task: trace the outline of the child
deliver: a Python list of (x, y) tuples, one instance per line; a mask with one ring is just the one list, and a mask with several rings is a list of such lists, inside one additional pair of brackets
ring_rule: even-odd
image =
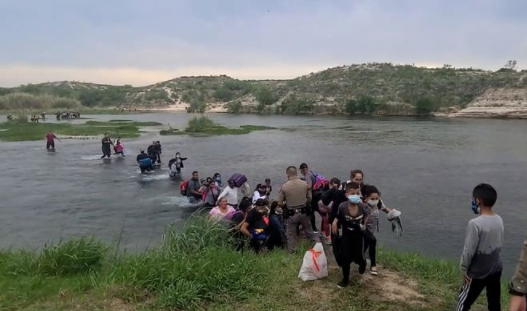
[(474, 213), (481, 215), (476, 218), (469, 221), (466, 234), (465, 243), (460, 264), (464, 279), (464, 284), (458, 299), (458, 305), (456, 310), (463, 311), (469, 310), (485, 287), (487, 294), (488, 311), (497, 311), (501, 310), (501, 285), (500, 281), (502, 272), (502, 263), (500, 259), (500, 253), (503, 242), (504, 228), (503, 222), (501, 217), (493, 212), (492, 208), (497, 200), (497, 192), (490, 184), (480, 184), (473, 189), (473, 199), (471, 208)]
[(390, 213), (391, 211), (380, 199), (380, 192), (375, 186), (371, 185), (365, 185), (362, 190), (364, 196), (365, 202), (368, 206), (370, 210), (370, 217), (368, 223), (366, 224), (365, 237), (364, 241), (365, 243), (365, 251), (369, 249), (370, 267), (370, 273), (373, 275), (379, 275), (376, 267), (376, 248), (377, 242), (376, 238), (374, 234), (379, 231), (379, 222), (380, 210), (386, 213)]
[(337, 256), (339, 257), (343, 274), (343, 280), (337, 284), (340, 289), (349, 286), (350, 266), (352, 262), (359, 264), (359, 274), (364, 274), (367, 264), (363, 254), (364, 236), (365, 225), (368, 221), (369, 215), (369, 210), (362, 202), (360, 195), (360, 185), (354, 182), (346, 184), (346, 194), (348, 198), (348, 202), (344, 202), (339, 206), (337, 216), (334, 220), (332, 226), (333, 234), (337, 236), (339, 225), (342, 227), (342, 235), (338, 242), (339, 246)]
[(122, 157), (126, 156), (124, 154), (124, 145), (122, 144), (120, 139), (118, 139), (115, 146), (114, 147), (115, 154), (113, 155), (118, 155), (119, 153)]

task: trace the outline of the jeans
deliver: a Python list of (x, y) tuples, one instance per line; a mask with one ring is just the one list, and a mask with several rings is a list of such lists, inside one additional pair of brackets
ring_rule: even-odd
[(368, 250), (369, 252), (368, 254), (371, 262), (370, 267), (376, 267), (376, 246), (377, 242), (376, 238), (372, 232), (367, 229), (366, 229), (364, 233), (364, 251)]

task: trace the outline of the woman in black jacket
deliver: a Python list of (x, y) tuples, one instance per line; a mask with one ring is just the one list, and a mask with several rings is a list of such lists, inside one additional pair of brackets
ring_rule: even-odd
[(271, 204), (269, 220), (269, 224), (268, 231), (269, 229), (268, 249), (271, 250), (276, 247), (281, 248), (285, 245), (286, 239), (285, 228), (282, 208), (279, 206), (277, 201), (275, 201)]

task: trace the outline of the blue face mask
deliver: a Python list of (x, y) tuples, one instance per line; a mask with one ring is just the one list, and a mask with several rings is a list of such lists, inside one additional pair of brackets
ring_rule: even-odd
[(474, 214), (480, 214), (480, 209), (476, 201), (474, 200), (473, 199), (471, 206), (471, 210), (472, 210)]
[(362, 202), (362, 200), (360, 196), (361, 195), (349, 195), (348, 198), (349, 202), (354, 203), (352, 204), (357, 204)]

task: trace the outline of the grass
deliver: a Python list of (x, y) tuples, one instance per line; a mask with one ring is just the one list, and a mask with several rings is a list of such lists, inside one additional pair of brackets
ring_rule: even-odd
[[(284, 251), (276, 251), (259, 255), (250, 252), (238, 253), (233, 248), (233, 237), (219, 224), (194, 216), (179, 230), (169, 227), (160, 246), (137, 254), (120, 253), (98, 241), (87, 238), (46, 245), (41, 251), (5, 250), (0, 252), (0, 310), (221, 310), (238, 311), (281, 310), (290, 311), (302, 309), (307, 311), (324, 309), (377, 311), (386, 310), (454, 310), (461, 276), (454, 263), (423, 257), (417, 254), (400, 253), (384, 250), (379, 251), (379, 261), (383, 266), (380, 277), (359, 276), (353, 271), (352, 286), (344, 290), (338, 290), (335, 285), (340, 278), (340, 271), (331, 265), (329, 277), (315, 282), (303, 282), (296, 278), (306, 246), (296, 255), (291, 255)], [(389, 284), (395, 284), (393, 292), (403, 299), (388, 299)], [(417, 300), (411, 296), (405, 296), (410, 287), (423, 296)], [(479, 304), (472, 310), (484, 310), (483, 305)]]
[(160, 135), (180, 135), (184, 134), (203, 135), (241, 135), (250, 133), (254, 131), (275, 129), (275, 128), (264, 126), (248, 125), (244, 125), (239, 128), (229, 128), (218, 124), (209, 118), (205, 116), (201, 116), (199, 117), (195, 117), (190, 120), (185, 130), (180, 132), (178, 129), (170, 129), (161, 131)]
[(116, 120), (112, 120), (107, 122), (89, 121), (83, 124), (57, 123), (38, 123), (16, 122), (5, 122), (0, 124), (0, 140), (7, 141), (21, 141), (42, 140), (49, 130), (53, 130), (55, 134), (66, 136), (98, 136), (108, 132), (112, 137), (132, 138), (139, 137), (140, 133), (140, 127), (153, 126), (161, 125), (161, 123), (153, 122), (143, 122)]

